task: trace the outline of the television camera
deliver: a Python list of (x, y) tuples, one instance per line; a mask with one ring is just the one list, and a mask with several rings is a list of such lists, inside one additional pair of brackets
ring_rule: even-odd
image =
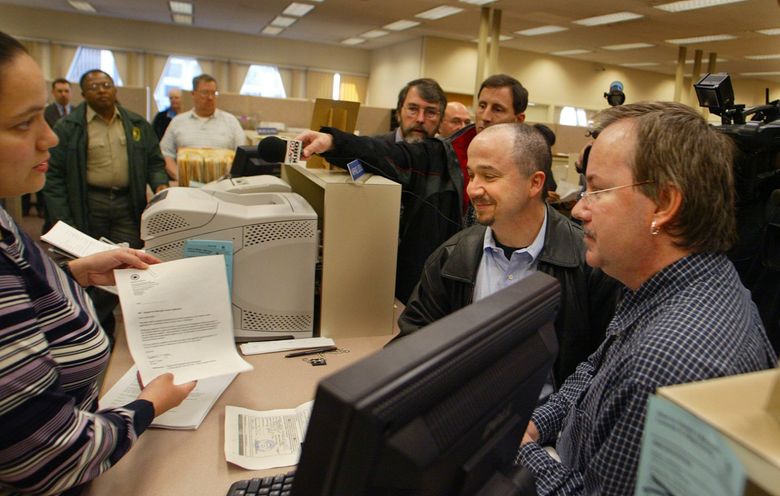
[(765, 104), (749, 108), (734, 102), (734, 93), (730, 76), (725, 73), (707, 73), (694, 86), (700, 106), (708, 108), (710, 112), (721, 117), (721, 124), (714, 126), (733, 140), (736, 146), (734, 174), (737, 197), (736, 215), (739, 240), (729, 254), (744, 284), (751, 292), (776, 352), (780, 351), (780, 100), (769, 101), (769, 91), (766, 89)]

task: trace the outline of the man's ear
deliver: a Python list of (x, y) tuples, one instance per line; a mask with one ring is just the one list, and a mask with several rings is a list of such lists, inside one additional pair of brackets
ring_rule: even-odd
[(541, 196), (546, 180), (546, 176), (545, 172), (541, 171), (535, 171), (529, 178), (529, 196), (532, 197)]
[(524, 122), (526, 117), (524, 112), (519, 114), (517, 114), (516, 117), (518, 123), (522, 123)]
[(667, 225), (674, 220), (680, 210), (682, 202), (682, 194), (676, 185), (668, 184), (659, 189), (657, 204), (653, 219), (659, 229), (663, 229)]

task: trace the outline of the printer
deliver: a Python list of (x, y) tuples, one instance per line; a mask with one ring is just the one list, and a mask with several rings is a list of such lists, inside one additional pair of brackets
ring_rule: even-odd
[(318, 251), (317, 214), (300, 195), (289, 192), (289, 186), (275, 177), (267, 187), (241, 185), (237, 188), (226, 179), (203, 189), (175, 187), (161, 191), (152, 198), (141, 217), (141, 236), (145, 243), (145, 250), (164, 261), (183, 258), (185, 241), (191, 239), (214, 240), (228, 240), (233, 242), (232, 314), (236, 341), (252, 341), (290, 337), (312, 337), (314, 328), (314, 303), (315, 273)]

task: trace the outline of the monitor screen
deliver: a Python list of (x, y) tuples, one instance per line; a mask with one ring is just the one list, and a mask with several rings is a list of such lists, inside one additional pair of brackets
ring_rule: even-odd
[(230, 172), (232, 178), (269, 174), (277, 177), (281, 177), (281, 163), (271, 163), (264, 160), (258, 155), (258, 147), (255, 145), (243, 145), (237, 147)]
[(557, 353), (557, 342), (552, 324), (560, 302), (559, 282), (545, 274), (537, 273), (487, 298), (466, 307), (390, 345), (378, 353), (324, 379), (318, 386), (315, 402), (293, 486), (292, 495), (473, 495), (487, 484), (496, 484), (504, 469), (511, 468), (522, 436)]

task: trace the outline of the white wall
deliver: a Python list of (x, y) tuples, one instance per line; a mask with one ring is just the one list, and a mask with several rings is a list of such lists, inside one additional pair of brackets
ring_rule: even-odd
[(423, 76), (423, 39), (420, 38), (372, 51), (369, 82), (367, 93), (367, 104), (372, 106), (381, 107), (395, 108), (399, 90), (409, 81)]

